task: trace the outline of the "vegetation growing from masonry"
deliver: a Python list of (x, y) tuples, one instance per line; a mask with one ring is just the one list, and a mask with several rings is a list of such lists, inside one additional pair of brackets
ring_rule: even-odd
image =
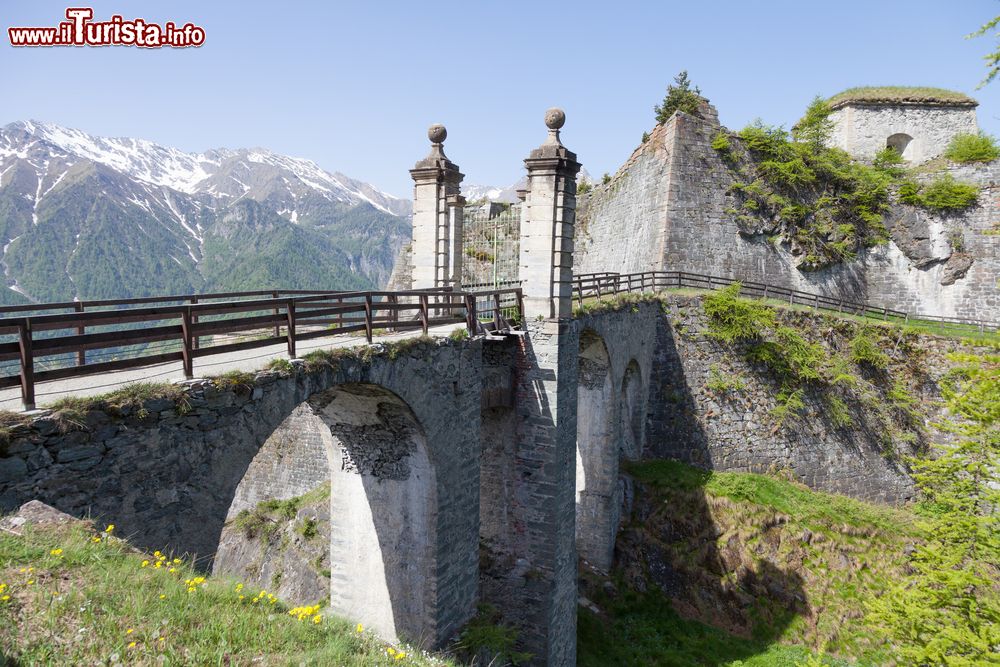
[(943, 384), (942, 391), (951, 419), (942, 426), (956, 437), (953, 443), (935, 445), (933, 455), (913, 461), (914, 476), (922, 493), (919, 527), (927, 538), (911, 554), (906, 571), (885, 594), (868, 602), (869, 619), (885, 634), (899, 664), (987, 665), (1000, 663), (997, 652), (1000, 641), (1000, 455), (1000, 355), (955, 354), (951, 357), (958, 365)]
[(322, 606), (289, 608), (273, 594), (228, 579), (202, 576), (187, 558), (164, 553), (144, 554), (112, 536), (113, 528), (95, 534), (85, 523), (41, 528), (25, 527), (21, 536), (0, 532), (0, 655), (17, 664), (122, 664), (275, 665), (449, 665), (453, 663), (404, 646), (385, 643), (356, 623), (330, 616)]
[[(918, 420), (914, 418), (914, 402), (905, 383), (897, 377), (894, 384), (887, 379), (892, 358), (884, 351), (892, 340), (894, 348), (905, 349), (902, 331), (893, 340), (890, 328), (870, 325), (856, 325), (829, 317), (849, 340), (843, 349), (832, 349), (806, 335), (803, 328), (780, 318), (777, 310), (762, 301), (740, 297), (740, 283), (704, 295), (702, 302), (708, 325), (707, 336), (724, 344), (746, 361), (765, 369), (776, 386), (772, 416), (777, 424), (786, 425), (805, 415), (811, 402), (821, 403), (820, 413), (834, 428), (845, 428), (854, 424), (856, 418), (863, 419), (886, 437), (887, 455), (893, 455), (895, 441), (916, 445), (922, 434)], [(710, 373), (709, 388), (715, 391), (736, 391), (729, 383), (742, 383), (738, 376)], [(906, 410), (896, 411), (892, 407), (905, 402)], [(889, 397), (892, 391), (898, 392), (894, 401)]]
[(957, 182), (950, 174), (945, 174), (926, 184), (922, 184), (912, 180), (904, 180), (899, 186), (898, 192), (900, 201), (932, 211), (943, 212), (955, 212), (963, 210), (976, 203), (979, 193), (978, 188), (970, 184)]
[(961, 163), (992, 162), (1000, 157), (1000, 148), (997, 144), (996, 139), (990, 135), (981, 132), (977, 134), (967, 133), (957, 134), (949, 144), (944, 154), (945, 158), (954, 162)]
[(140, 382), (127, 385), (107, 393), (88, 397), (67, 396), (49, 404), (45, 407), (53, 412), (52, 417), (62, 428), (81, 428), (85, 426), (88, 412), (99, 411), (118, 416), (134, 416), (139, 419), (144, 419), (149, 415), (145, 405), (149, 400), (164, 399), (173, 401), (178, 414), (184, 414), (190, 410), (187, 395), (183, 387), (169, 383)]
[(837, 262), (853, 259), (860, 249), (885, 244), (890, 237), (882, 218), (889, 208), (894, 189), (899, 188), (901, 201), (933, 211), (959, 211), (975, 203), (978, 192), (975, 187), (943, 176), (926, 186), (905, 178), (901, 156), (890, 147), (878, 154), (871, 164), (855, 161), (843, 150), (827, 146), (833, 130), (830, 102), (816, 97), (791, 132), (756, 121), (735, 134), (738, 142), (721, 132), (714, 137), (711, 145), (723, 158), (736, 179), (729, 192), (736, 198), (739, 207), (727, 209), (744, 235), (762, 234), (788, 244), (802, 270), (816, 270)]
[(477, 664), (477, 658), (485, 656), (486, 665), (511, 665), (516, 666), (528, 663), (532, 659), (532, 654), (516, 650), (518, 635), (515, 629), (504, 624), (499, 610), (492, 605), (484, 603), (478, 606), (477, 613), (464, 628), (455, 647), (458, 654), (469, 659), (469, 664)]
[(700, 107), (705, 100), (701, 95), (700, 89), (696, 86), (692, 86), (687, 71), (683, 69), (674, 79), (674, 83), (669, 85), (665, 96), (661, 103), (654, 107), (655, 119), (658, 124), (664, 124), (677, 111), (700, 117)]

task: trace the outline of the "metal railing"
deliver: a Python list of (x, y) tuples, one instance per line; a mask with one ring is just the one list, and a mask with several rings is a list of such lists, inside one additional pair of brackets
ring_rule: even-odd
[[(0, 362), (16, 360), (17, 375), (0, 375), (0, 389), (19, 385), (25, 410), (35, 407), (35, 383), (181, 361), (185, 377), (193, 377), (195, 359), (284, 343), (291, 358), (295, 356), (297, 342), (361, 331), (370, 344), (375, 330), (402, 331), (419, 328), (426, 334), (431, 326), (463, 323), (472, 335), (511, 328), (511, 320), (523, 313), (523, 300), (520, 288), (468, 291), (446, 288), (403, 291), (262, 291), (16, 306), (0, 307), (0, 314), (32, 311), (39, 314), (0, 318), (0, 334), (9, 342), (0, 342)], [(75, 355), (75, 363), (36, 372), (36, 363), (59, 356)], [(124, 347), (167, 342), (173, 345), (171, 350), (132, 354)], [(123, 358), (87, 363), (88, 350), (117, 350)], [(210, 345), (219, 335), (252, 334), (250, 340)], [(86, 310), (101, 306), (114, 310)]]
[(740, 281), (742, 295), (787, 301), (791, 305), (801, 305), (828, 311), (879, 319), (886, 321), (899, 320), (905, 323), (924, 323), (959, 332), (968, 332), (971, 328), (980, 333), (1000, 333), (1000, 323), (970, 318), (948, 317), (910, 313), (886, 307), (851, 301), (840, 297), (831, 297), (762, 283), (680, 271), (652, 271), (629, 274), (605, 273), (582, 274), (574, 276), (573, 297), (581, 306), (585, 298), (601, 297), (630, 292), (641, 292), (675, 288), (719, 289)]

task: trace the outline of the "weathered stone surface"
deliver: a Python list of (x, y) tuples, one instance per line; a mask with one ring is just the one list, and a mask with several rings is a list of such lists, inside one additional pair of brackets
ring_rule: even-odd
[(971, 255), (955, 253), (949, 259), (945, 265), (941, 280), (941, 285), (950, 285), (966, 276), (974, 261)]
[(920, 163), (943, 153), (954, 136), (960, 133), (976, 134), (978, 130), (976, 119), (975, 104), (961, 104), (957, 105), (920, 103), (914, 101), (907, 104), (895, 104), (860, 102), (844, 102), (837, 105), (830, 118), (834, 125), (832, 144), (859, 158), (870, 160), (891, 142), (906, 160), (913, 163)]
[(23, 477), (27, 472), (28, 468), (25, 462), (20, 458), (14, 456), (9, 458), (0, 458), (0, 483), (7, 483), (17, 481)]
[(38, 526), (67, 524), (79, 522), (79, 520), (37, 500), (32, 500), (21, 506), (16, 513), (0, 519), (0, 529), (18, 533), (25, 525)]

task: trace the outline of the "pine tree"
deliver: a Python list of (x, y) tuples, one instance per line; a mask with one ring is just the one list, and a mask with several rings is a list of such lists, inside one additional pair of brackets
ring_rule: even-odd
[(828, 102), (817, 95), (808, 107), (803, 117), (793, 129), (792, 134), (795, 139), (806, 143), (816, 152), (828, 143), (834, 129), (834, 124), (830, 117), (832, 110)]
[(678, 110), (688, 114), (700, 116), (700, 106), (704, 99), (700, 93), (700, 89), (696, 86), (692, 88), (687, 71), (683, 70), (674, 79), (674, 83), (668, 86), (666, 95), (662, 103), (654, 107), (657, 124), (663, 124)]
[(938, 445), (936, 455), (914, 462), (914, 476), (922, 492), (924, 519), (921, 526), (926, 537), (910, 556), (910, 573), (891, 587), (887, 594), (868, 603), (869, 619), (887, 638), (901, 665), (1000, 665), (1000, 591), (996, 584), (1000, 578), (1000, 382), (1000, 355), (964, 355), (955, 357), (962, 365), (941, 389), (953, 419), (943, 426), (957, 437), (954, 444)]

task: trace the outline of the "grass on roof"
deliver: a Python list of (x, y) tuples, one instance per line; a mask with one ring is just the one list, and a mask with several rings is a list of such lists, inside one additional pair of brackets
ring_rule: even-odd
[(850, 101), (871, 102), (931, 102), (944, 103), (951, 102), (966, 103), (975, 102), (974, 99), (963, 93), (946, 89), (929, 87), (883, 86), (869, 86), (865, 87), (856, 87), (845, 90), (831, 97), (827, 102), (834, 104)]

